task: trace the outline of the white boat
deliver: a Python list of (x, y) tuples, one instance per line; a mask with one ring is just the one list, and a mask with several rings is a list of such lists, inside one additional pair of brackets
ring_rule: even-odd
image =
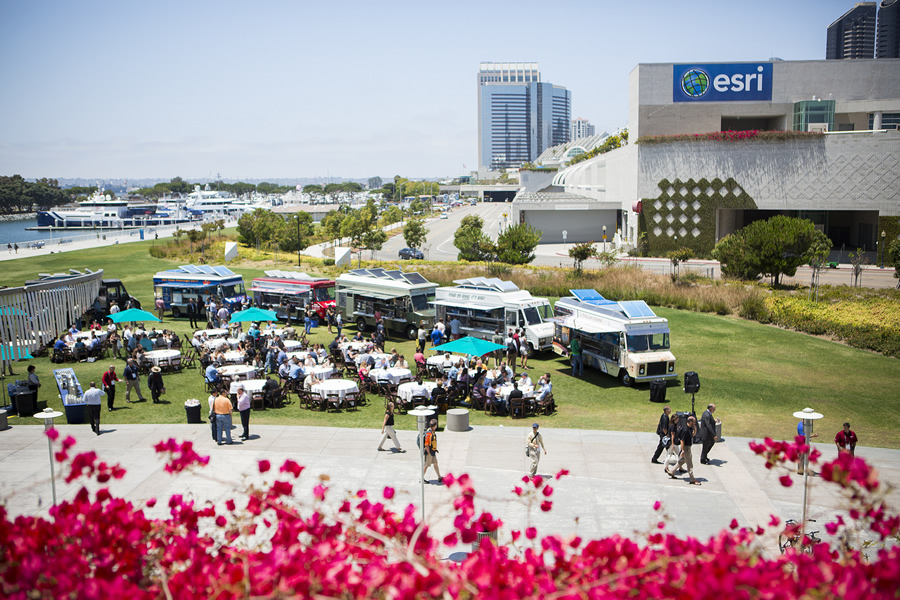
[(186, 223), (196, 219), (189, 211), (175, 207), (166, 207), (147, 200), (132, 200), (116, 198), (103, 194), (103, 190), (98, 190), (87, 200), (72, 208), (65, 207), (37, 212), (37, 229), (121, 229)]

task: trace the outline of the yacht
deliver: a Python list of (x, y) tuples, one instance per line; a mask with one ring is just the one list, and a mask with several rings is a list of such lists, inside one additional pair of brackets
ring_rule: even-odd
[(98, 189), (88, 200), (79, 203), (74, 207), (64, 207), (37, 212), (37, 227), (29, 229), (121, 229), (186, 223), (197, 219), (189, 211), (175, 207), (160, 206), (151, 201), (114, 198)]

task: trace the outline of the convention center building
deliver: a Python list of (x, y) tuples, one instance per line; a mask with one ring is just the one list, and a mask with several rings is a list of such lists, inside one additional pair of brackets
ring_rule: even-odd
[(900, 59), (789, 61), (773, 60), (755, 63), (639, 64), (629, 76), (629, 144), (568, 167), (522, 170), (522, 186), (513, 203), (513, 218), (542, 230), (544, 243), (566, 242), (603, 241), (603, 232), (622, 247), (635, 246), (641, 235), (654, 253), (677, 247), (688, 247), (705, 256), (718, 240), (753, 221), (781, 214), (809, 219), (829, 236), (835, 247), (871, 251), (900, 234)]

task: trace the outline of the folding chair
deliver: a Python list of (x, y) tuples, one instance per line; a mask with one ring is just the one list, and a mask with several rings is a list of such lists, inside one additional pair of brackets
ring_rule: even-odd
[(261, 391), (259, 392), (253, 392), (251, 399), (251, 410), (266, 410), (265, 401), (265, 393)]
[(509, 402), (510, 417), (513, 419), (521, 418), (525, 418), (525, 403), (524, 399), (514, 399)]
[(332, 393), (326, 393), (325, 399), (324, 406), (326, 410), (332, 406), (336, 411), (341, 410), (342, 406), (342, 400), (340, 394), (336, 392)]
[(358, 397), (357, 393), (353, 392), (349, 392), (345, 394), (343, 400), (343, 404), (344, 408), (352, 408), (357, 411)]

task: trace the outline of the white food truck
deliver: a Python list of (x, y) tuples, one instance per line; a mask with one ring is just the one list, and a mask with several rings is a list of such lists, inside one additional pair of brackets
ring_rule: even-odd
[(657, 379), (676, 379), (675, 358), (671, 352), (669, 340), (670, 332), (667, 319), (657, 316), (644, 301), (615, 301), (607, 300), (594, 290), (570, 290), (571, 297), (560, 298), (555, 305), (555, 330), (553, 348), (557, 354), (568, 357), (571, 340), (576, 336), (581, 344), (584, 364), (620, 379), (624, 385)]
[(547, 321), (553, 316), (549, 299), (532, 297), (528, 290), (521, 290), (513, 283), (495, 278), (473, 277), (467, 279), (455, 280), (456, 286), (437, 288), (435, 298), (436, 319), (442, 320), (458, 318), (461, 323), (461, 333), (489, 341), (498, 328), (505, 337), (510, 329), (524, 329), (530, 352), (552, 349), (554, 323)]
[(387, 332), (404, 335), (411, 340), (416, 339), (419, 325), (430, 330), (434, 323), (434, 309), (428, 305), (434, 297), (434, 289), (438, 284), (430, 282), (418, 273), (405, 273), (400, 270), (370, 269), (357, 269), (341, 275), (335, 280), (337, 296), (336, 310), (340, 312), (345, 324), (355, 323), (359, 332), (376, 328), (375, 314), (382, 316)]

